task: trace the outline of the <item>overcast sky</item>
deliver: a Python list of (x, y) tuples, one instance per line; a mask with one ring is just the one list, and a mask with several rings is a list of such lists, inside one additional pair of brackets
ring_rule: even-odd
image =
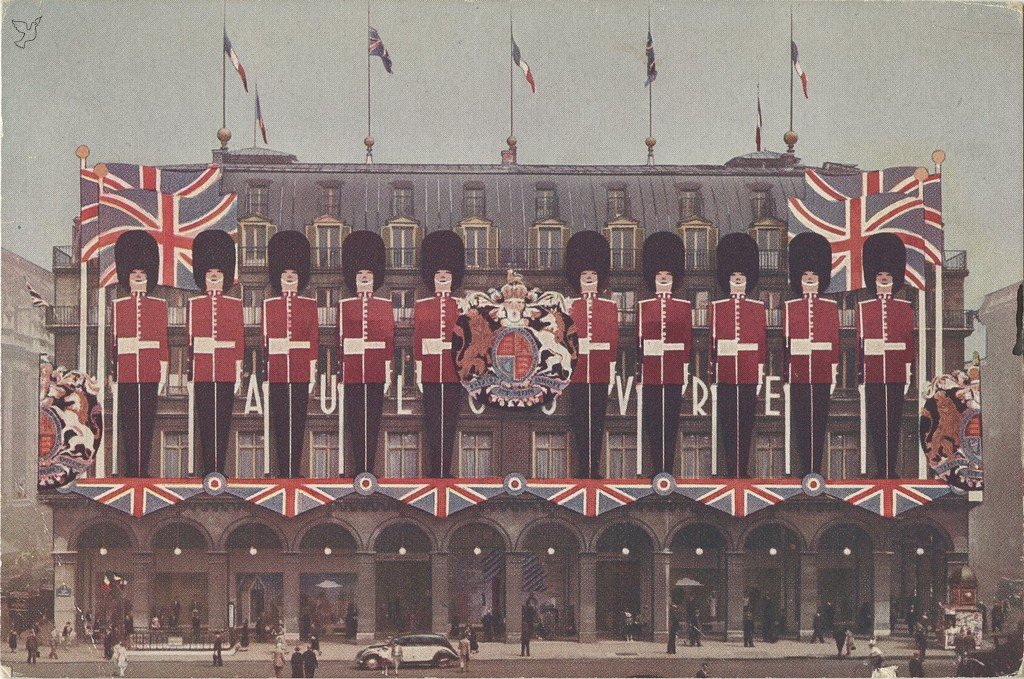
[[(797, 153), (810, 165), (833, 159), (867, 168), (929, 163), (932, 149), (945, 149), (944, 192), (947, 249), (968, 249), (967, 307), (977, 308), (985, 293), (1020, 280), (1022, 244), (1022, 33), (1019, 13), (1003, 7), (947, 2), (654, 2), (651, 11), (659, 75), (654, 90), (656, 152), (660, 163), (717, 164), (754, 149), (755, 88), (760, 81), (767, 147), (783, 151), (782, 134), (788, 128), (789, 9), (793, 7), (801, 62), (810, 79), (810, 99), (796, 98)], [(89, 162), (116, 161), (153, 164), (207, 162), (221, 121), (221, 2), (176, 0), (162, 2), (16, 0), (2, 5), (2, 246), (48, 267), (51, 246), (70, 243), (70, 222), (77, 215), (76, 146), (85, 142), (93, 151)], [(372, 64), (375, 150), (377, 162), (496, 163), (508, 132), (509, 3), (504, 0), (370, 0), (371, 16), (394, 60), (395, 75), (386, 77), (378, 60)], [(516, 40), (537, 78), (536, 96), (516, 73), (516, 125), (520, 163), (644, 163), (647, 120), (644, 47), (648, 20), (643, 3), (607, 0), (514, 1)], [(228, 0), (228, 32), (252, 82), (257, 80), (272, 147), (294, 153), (301, 161), (362, 162), (366, 96), (366, 2)], [(227, 115), (235, 148), (252, 144), (253, 99), (229, 69)], [(43, 16), (36, 40), (19, 49), (11, 19), (30, 21)]]

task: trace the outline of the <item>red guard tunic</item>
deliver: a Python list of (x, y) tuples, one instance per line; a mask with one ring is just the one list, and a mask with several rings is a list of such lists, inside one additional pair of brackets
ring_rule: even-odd
[(319, 331), (317, 303), (315, 299), (291, 293), (285, 293), (280, 296), (265, 300), (263, 310), (263, 327), (264, 349), (268, 367), (267, 378), (270, 383), (304, 383), (310, 380), (310, 362), (318, 358)]
[(573, 320), (579, 337), (578, 360), (569, 381), (576, 384), (608, 384), (613, 378), (610, 367), (617, 357), (619, 331), (617, 306), (614, 301), (597, 298), (596, 294), (586, 294), (571, 301), (569, 314)]
[(460, 312), (456, 301), (447, 293), (438, 293), (433, 297), (417, 300), (414, 311), (414, 360), (421, 362), (422, 368), (421, 379), (422, 383), (459, 383), (451, 353), (452, 334)]
[(244, 359), (244, 330), (241, 299), (225, 296), (219, 292), (207, 292), (207, 294), (189, 299), (187, 333), (191, 357), (192, 381), (197, 382), (234, 382), (236, 378), (236, 362)]
[(342, 380), (344, 384), (383, 384), (386, 379), (386, 362), (392, 360), (394, 349), (394, 313), (390, 300), (372, 296), (368, 293), (339, 301), (338, 309), (338, 345), (342, 368)]
[(692, 308), (689, 301), (673, 298), (669, 293), (659, 293), (653, 298), (641, 301), (638, 306), (638, 344), (639, 356), (642, 363), (641, 382), (645, 385), (682, 385), (684, 381), (684, 369), (689, 365), (692, 348)]
[(164, 300), (150, 297), (140, 292), (124, 298), (116, 299), (112, 306), (112, 356), (116, 358), (116, 380), (120, 383), (158, 383), (160, 379), (160, 363), (169, 361), (169, 349), (167, 336), (168, 318), (167, 304)]
[(711, 337), (712, 355), (716, 382), (723, 384), (757, 384), (759, 380), (759, 366), (764, 364), (766, 352), (766, 311), (763, 302), (749, 299), (744, 295), (732, 295), (727, 299), (715, 301), (711, 307)]
[(783, 331), (789, 356), (787, 377), (789, 382), (803, 384), (830, 384), (832, 380), (832, 366), (839, 363), (839, 323), (838, 306), (835, 301), (810, 293), (799, 299), (786, 301), (783, 319)]
[(879, 295), (876, 299), (859, 302), (856, 321), (857, 335), (862, 356), (863, 380), (865, 384), (905, 384), (907, 380), (907, 369), (915, 357), (914, 309), (910, 302), (894, 298), (890, 295)]

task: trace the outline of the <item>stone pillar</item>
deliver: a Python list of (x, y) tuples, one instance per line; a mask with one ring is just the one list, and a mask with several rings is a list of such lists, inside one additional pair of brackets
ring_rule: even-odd
[(818, 573), (819, 565), (818, 552), (801, 552), (800, 571), (800, 591), (797, 595), (797, 599), (800, 603), (799, 626), (799, 635), (801, 639), (813, 635), (813, 618), (818, 606)]
[(873, 556), (874, 574), (873, 590), (874, 606), (874, 637), (888, 636), (892, 634), (891, 623), (890, 603), (892, 584), (892, 566), (894, 558), (894, 553), (890, 551), (875, 551)]
[(727, 607), (726, 612), (726, 639), (742, 639), (743, 621), (743, 612), (745, 593), (744, 570), (744, 552), (726, 552), (727, 591), (726, 600)]
[(355, 601), (358, 612), (357, 642), (370, 642), (375, 638), (377, 605), (376, 598), (376, 553), (368, 552), (356, 552), (357, 576)]
[[(227, 615), (228, 601), (235, 601), (234, 583), (229, 580), (228, 554), (224, 551), (209, 551), (206, 558), (208, 577), (208, 593), (207, 597), (208, 619), (209, 626), (214, 629), (222, 629), (227, 627), (229, 621)], [(238, 617), (236, 612), (236, 626), (242, 622)]]
[(580, 642), (591, 643), (596, 642), (596, 604), (597, 596), (596, 587), (598, 554), (591, 552), (581, 552), (579, 556), (580, 563), (579, 578), (580, 585), (579, 590), (579, 613), (578, 618), (579, 638)]
[(431, 620), (432, 631), (443, 634), (447, 636), (451, 626), (449, 607), (450, 596), (449, 585), (450, 572), (449, 567), (449, 552), (432, 552), (430, 560), (431, 570), (431, 607), (432, 611)]
[(150, 620), (150, 599), (152, 591), (153, 556), (152, 552), (136, 552), (130, 570), (129, 592), (132, 613), (137, 626), (141, 627), (146, 625), (146, 621)]
[[(69, 621), (75, 626), (76, 603), (80, 594), (77, 590), (76, 572), (77, 568), (77, 551), (54, 551), (52, 555), (54, 568), (53, 585), (55, 594), (54, 598), (53, 617), (54, 623), (59, 629), (63, 629), (63, 624)], [(67, 597), (60, 594), (70, 592)], [(82, 608), (86, 609), (83, 603)]]
[(286, 635), (290, 637), (294, 635), (298, 639), (298, 632), (300, 588), (300, 581), (299, 572), (302, 562), (302, 554), (298, 552), (283, 552), (281, 555), (282, 559), (283, 581), (283, 609), (282, 613)]
[(525, 602), (526, 598), (522, 590), (524, 571), (524, 559), (528, 552), (511, 552), (506, 554), (505, 561), (505, 615), (506, 639), (507, 643), (519, 643), (522, 629), (522, 607)]
[(653, 557), (652, 605), (652, 615), (651, 619), (653, 638), (654, 642), (665, 643), (668, 639), (668, 615), (671, 589), (670, 576), (671, 551), (667, 549), (661, 552), (654, 552)]

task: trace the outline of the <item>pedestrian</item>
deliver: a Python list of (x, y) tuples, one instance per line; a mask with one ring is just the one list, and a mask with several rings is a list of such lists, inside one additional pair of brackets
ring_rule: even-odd
[(193, 638), (193, 642), (199, 642), (201, 634), (201, 619), (198, 607), (192, 609), (191, 623)]
[(487, 608), (484, 613), (481, 619), (484, 635), (484, 640), (489, 642), (493, 640), (494, 635), (493, 630), (493, 615), (491, 612), (490, 608)]
[[(460, 671), (464, 673), (468, 672), (469, 668), (470, 654), (470, 642), (468, 636), (464, 632), (458, 644), (458, 650), (460, 666)], [(527, 644), (527, 656), (529, 656), (528, 647), (528, 641)]]
[(918, 651), (914, 651), (913, 657), (909, 661), (908, 665), (910, 677), (925, 677), (923, 659), (922, 654)]
[(824, 643), (822, 614), (820, 612), (816, 612), (813, 617), (812, 622), (812, 636), (811, 643), (815, 643), (819, 642)]
[(751, 605), (748, 603), (744, 605), (743, 612), (743, 631), (744, 647), (754, 648), (754, 640), (755, 622)]
[(702, 662), (698, 671), (694, 676), (698, 679), (707, 679), (709, 676), (709, 663), (706, 661)]
[(908, 633), (912, 635), (916, 631), (917, 615), (915, 606), (913, 602), (911, 602), (908, 607), (906, 613), (906, 622), (908, 629)]
[(822, 608), (822, 614), (823, 634), (829, 634), (834, 632), (835, 620), (834, 606), (831, 601), (827, 601)]
[(310, 647), (319, 655), (321, 655), (320, 641), (317, 635), (314, 634), (310, 636)]
[(679, 631), (680, 624), (678, 607), (673, 602), (669, 609), (669, 628), (668, 633), (667, 648), (666, 652), (669, 654), (676, 654), (676, 641)]
[(25, 646), (27, 651), (27, 663), (35, 664), (39, 654), (39, 644), (37, 636), (34, 629), (30, 629), (25, 642)]
[(304, 676), (308, 678), (314, 677), (319, 663), (316, 651), (309, 645), (303, 655), (303, 662)]
[(125, 614), (123, 621), (123, 626), (124, 632), (126, 637), (130, 637), (134, 631), (134, 622), (132, 614), (130, 612)]
[(631, 611), (625, 610), (623, 613), (623, 623), (625, 639), (627, 641), (634, 641), (634, 634), (633, 615)]
[(914, 638), (917, 651), (920, 655), (922, 660), (926, 657), (927, 645), (927, 631), (923, 625), (919, 625), (917, 630), (915, 633)]
[(837, 657), (841, 658), (844, 657), (844, 652), (847, 646), (846, 633), (847, 630), (841, 624), (833, 626), (833, 637), (837, 651)]
[(530, 642), (533, 634), (532, 625), (532, 620), (524, 616), (522, 623), (520, 638), (521, 636), (521, 657), (530, 657)]
[(9, 635), (8, 640), (9, 647), (12, 652), (16, 651), (18, 642), (18, 633), (12, 629)]
[(878, 646), (876, 640), (872, 639), (869, 643), (868, 665), (874, 675), (875, 671), (881, 671), (885, 662), (884, 656)]
[(218, 667), (224, 666), (223, 665), (222, 653), (224, 640), (222, 635), (219, 631), (215, 637), (213, 647), (213, 666)]
[(298, 645), (296, 645), (293, 653), (290, 659), (292, 678), (304, 678), (304, 661), (303, 654)]
[(1002, 604), (997, 600), (995, 604), (994, 603), (991, 610), (992, 622), (992, 631), (997, 632), (1002, 630), (1003, 622), (1002, 616), (1003, 612)]
[(67, 648), (70, 648), (71, 644), (71, 636), (74, 631), (70, 621), (67, 621), (61, 633), (63, 645)]
[(250, 642), (250, 631), (249, 620), (245, 619), (241, 632), (241, 645), (243, 649), (248, 649)]
[(849, 657), (852, 651), (856, 650), (855, 640), (853, 632), (848, 626), (844, 625), (845, 631), (845, 656)]
[(466, 635), (470, 642), (471, 653), (479, 653), (479, 645), (477, 635), (472, 625), (467, 624), (465, 630)]
[(114, 672), (116, 677), (124, 677), (125, 675), (128, 663), (128, 652), (124, 645), (119, 640), (112, 650), (112, 656), (114, 664)]
[(113, 654), (114, 638), (112, 630), (109, 627), (104, 630), (103, 646), (104, 650), (104, 658), (109, 660), (113, 658)]
[(282, 674), (285, 664), (284, 646), (276, 646), (271, 652), (271, 662), (273, 671), (275, 677), (280, 678)]
[(701, 639), (700, 616), (699, 610), (695, 604), (692, 610), (692, 613), (688, 621), (689, 633), (689, 641), (691, 647), (698, 646), (702, 646)]
[(60, 634), (54, 626), (49, 638), (49, 650), (48, 659), (58, 659), (57, 649), (60, 639)]

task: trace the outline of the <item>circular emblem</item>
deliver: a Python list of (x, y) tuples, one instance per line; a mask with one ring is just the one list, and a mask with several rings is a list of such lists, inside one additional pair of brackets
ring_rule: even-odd
[(533, 332), (525, 328), (515, 327), (503, 328), (497, 334), (492, 349), (492, 364), (495, 373), (501, 380), (509, 382), (519, 382), (528, 378), (535, 372), (539, 350), (538, 344)]
[(213, 496), (220, 495), (226, 489), (227, 483), (225, 476), (217, 472), (211, 472), (204, 477), (203, 482), (203, 486), (206, 493)]
[(825, 480), (820, 474), (812, 472), (804, 476), (801, 484), (803, 492), (810, 497), (816, 497), (822, 494), (825, 490)]
[(672, 475), (666, 472), (663, 472), (656, 475), (652, 480), (652, 486), (655, 493), (661, 496), (666, 496), (672, 494), (676, 488), (676, 484)]
[(505, 492), (510, 495), (517, 496), (522, 494), (526, 489), (526, 480), (524, 476), (518, 473), (510, 473), (504, 479), (503, 484)]
[(354, 484), (356, 492), (364, 496), (368, 496), (377, 491), (378, 487), (377, 479), (372, 473), (366, 472), (362, 472), (355, 477)]

